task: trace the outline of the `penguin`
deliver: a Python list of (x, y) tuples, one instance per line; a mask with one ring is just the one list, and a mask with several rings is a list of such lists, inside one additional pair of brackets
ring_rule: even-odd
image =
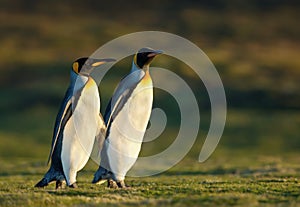
[(100, 149), (104, 140), (106, 131), (106, 126), (100, 112), (100, 101), (98, 87), (96, 83), (90, 74), (94, 68), (108, 62), (113, 62), (115, 59), (96, 59), (83, 57), (76, 60), (73, 64), (71, 71), (70, 84), (66, 92), (59, 111), (56, 118), (50, 154), (48, 160), (48, 165), (51, 159), (51, 165), (49, 169), (42, 180), (37, 183), (34, 187), (43, 187), (48, 185), (52, 181), (56, 181), (56, 189), (62, 187), (62, 183), (65, 181), (70, 188), (77, 188), (76, 180), (77, 172), (83, 168), (87, 162), (92, 151), (94, 142), (98, 144)]
[(150, 117), (152, 109), (153, 97), (153, 86), (151, 77), (149, 71), (149, 64), (153, 61), (154, 57), (162, 53), (162, 51), (149, 48), (141, 48), (134, 56), (130, 73), (121, 80), (114, 93), (105, 111), (104, 119), (107, 127), (107, 131), (101, 154), (101, 160), (99, 168), (95, 173), (92, 183), (104, 183), (108, 179), (108, 187), (113, 187), (125, 188), (127, 187), (124, 181), (127, 173), (137, 160), (143, 139)]

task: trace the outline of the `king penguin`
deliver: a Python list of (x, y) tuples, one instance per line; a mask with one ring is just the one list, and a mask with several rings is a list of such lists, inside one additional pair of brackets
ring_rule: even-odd
[(49, 169), (42, 180), (35, 185), (35, 187), (42, 187), (47, 186), (49, 182), (56, 181), (56, 189), (61, 187), (63, 181), (65, 181), (69, 187), (77, 188), (76, 179), (77, 172), (83, 168), (87, 162), (91, 153), (94, 143), (98, 143), (100, 148), (104, 140), (106, 131), (106, 126), (100, 113), (100, 101), (98, 87), (96, 83), (90, 74), (94, 68), (108, 62), (113, 62), (115, 59), (106, 59), (78, 58), (73, 64), (71, 71), (70, 84), (67, 90), (58, 114), (56, 118), (52, 142), (48, 163), (51, 158), (51, 165)]
[(100, 165), (94, 176), (92, 183), (102, 183), (108, 180), (108, 187), (114, 187), (125, 188), (127, 187), (124, 180), (127, 173), (137, 160), (143, 139), (152, 109), (153, 97), (153, 86), (151, 77), (149, 71), (149, 66), (155, 56), (162, 53), (162, 51), (149, 48), (141, 48), (134, 56), (131, 70), (129, 74), (123, 78), (117, 87), (106, 109), (104, 118), (107, 128), (106, 136), (101, 153), (101, 160)]

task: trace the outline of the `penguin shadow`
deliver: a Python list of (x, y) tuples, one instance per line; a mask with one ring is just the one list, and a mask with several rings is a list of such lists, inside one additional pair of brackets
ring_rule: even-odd
[(80, 196), (91, 197), (95, 197), (99, 196), (99, 192), (95, 191), (96, 192), (90, 192), (84, 191), (79, 189), (80, 187), (77, 189), (71, 189), (67, 187), (60, 189), (54, 189), (54, 188), (51, 190), (46, 190), (46, 192), (52, 195), (61, 196), (66, 196), (75, 197)]
[(52, 195), (63, 196), (74, 196), (78, 195), (87, 196), (93, 196), (89, 194), (95, 194), (92, 192), (84, 192), (82, 191), (83, 187), (82, 185), (78, 186), (78, 188), (71, 188), (67, 186), (65, 182), (64, 181), (61, 187), (56, 189), (55, 186), (55, 181), (54, 181), (52, 182), (51, 182), (46, 186), (42, 188), (34, 188), (37, 189), (39, 191), (43, 191)]
[(164, 175), (169, 176), (174, 176), (179, 175), (188, 176), (205, 175), (223, 175), (236, 174), (238, 171), (238, 169), (234, 168), (224, 169), (226, 168), (219, 167), (217, 168), (216, 168), (204, 171), (173, 171), (165, 172)]
[(280, 171), (280, 169), (273, 167), (264, 168), (264, 167), (254, 169), (244, 168), (229, 168), (217, 167), (212, 169), (204, 171), (173, 171), (165, 172), (164, 175), (167, 176), (181, 176), (179, 175), (186, 176), (197, 176), (197, 175), (201, 176), (206, 176), (213, 175), (211, 176), (222, 175), (231, 175), (246, 176), (244, 177), (250, 176), (267, 175), (265, 174), (275, 173)]
[(131, 188), (111, 188), (107, 186), (107, 183), (101, 184), (93, 184), (89, 182), (78, 182), (78, 187), (76, 188), (71, 188), (67, 186), (65, 182), (63, 184), (61, 188), (55, 189), (55, 182), (51, 182), (48, 186), (43, 189), (43, 191), (48, 193), (52, 195), (63, 196), (75, 196), (73, 197), (79, 196), (94, 197), (98, 197), (102, 192), (106, 192), (108, 191), (112, 193), (116, 192), (125, 191)]

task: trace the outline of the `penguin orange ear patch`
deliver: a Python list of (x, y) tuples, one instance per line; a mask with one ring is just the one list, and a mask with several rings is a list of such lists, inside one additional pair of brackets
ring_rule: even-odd
[(134, 57), (134, 64), (137, 65), (137, 54), (135, 54)]
[(78, 74), (79, 72), (79, 66), (78, 62), (74, 62), (73, 65), (73, 71)]

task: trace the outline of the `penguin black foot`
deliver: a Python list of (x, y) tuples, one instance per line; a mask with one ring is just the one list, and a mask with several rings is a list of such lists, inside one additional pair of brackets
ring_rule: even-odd
[(75, 183), (77, 182), (74, 183), (68, 186), (71, 188), (78, 188), (77, 184)]
[(47, 179), (43, 178), (42, 180), (37, 183), (34, 187), (40, 187), (38, 188), (44, 187), (48, 185), (48, 183)]
[(117, 182), (111, 179), (109, 179), (108, 182), (108, 186), (106, 187), (111, 188), (117, 189), (116, 188), (126, 189), (131, 188), (125, 184), (124, 180), (120, 181)]
[(113, 180), (112, 179), (108, 179), (108, 183), (107, 187), (109, 188), (113, 188), (114, 189), (118, 188), (118, 187), (117, 183)]
[(56, 183), (56, 190), (59, 189), (61, 189), (63, 186), (63, 181), (61, 180), (57, 180)]
[(124, 180), (121, 181), (117, 182), (116, 183), (118, 188), (126, 189), (131, 188), (125, 184)]

